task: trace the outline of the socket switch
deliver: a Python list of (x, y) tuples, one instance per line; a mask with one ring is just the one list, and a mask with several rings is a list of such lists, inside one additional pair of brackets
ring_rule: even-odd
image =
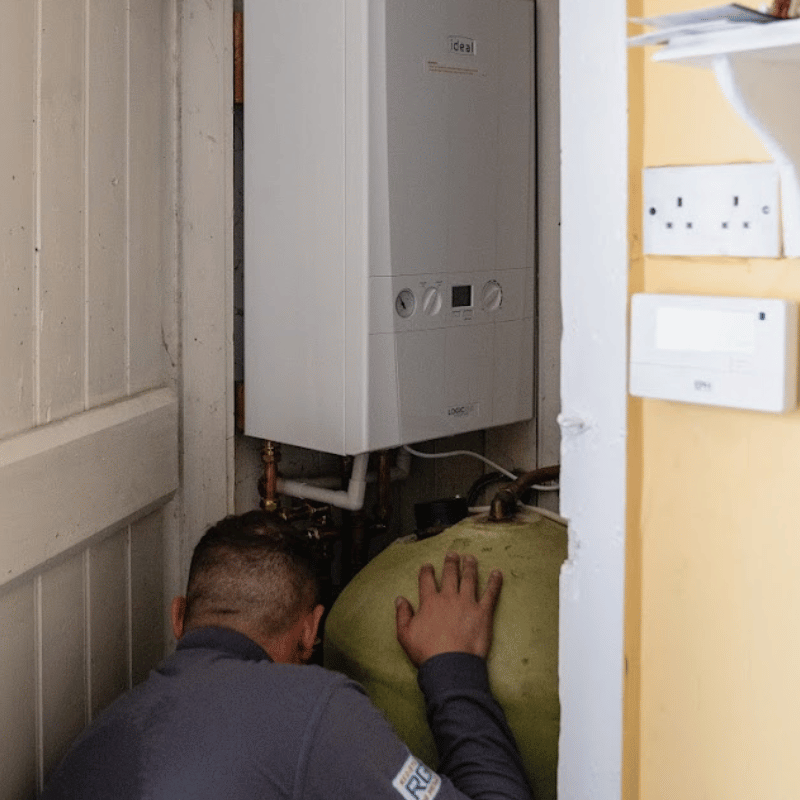
[(644, 214), (643, 218), (644, 252), (650, 254), (697, 256), (780, 257), (781, 251), (779, 175), (776, 166), (770, 163), (647, 168), (643, 172)]

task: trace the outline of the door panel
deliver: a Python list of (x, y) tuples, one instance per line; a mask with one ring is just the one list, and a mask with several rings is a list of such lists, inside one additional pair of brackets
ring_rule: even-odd
[(39, 423), (46, 423), (84, 410), (84, 219), (85, 215), (84, 156), (84, 0), (42, 0), (42, 52), (49, 54), (42, 61), (40, 125), (40, 202), (46, 212), (40, 215), (39, 235), (38, 296), (40, 310), (40, 322), (38, 352), (39, 396), (36, 408)]
[(124, 4), (118, 0), (90, 0), (88, 33), (87, 182), (87, 275), (86, 282), (88, 365), (87, 401), (89, 407), (121, 397), (126, 392), (127, 368), (127, 291), (126, 204), (128, 187), (127, 140), (127, 104), (129, 92), (126, 62), (127, 17)]
[(128, 579), (129, 571), (128, 548), (128, 530), (125, 529), (89, 547), (88, 557), (89, 567), (89, 611), (90, 693), (91, 713), (92, 719), (128, 687), (129, 647), (128, 624)]
[(0, 207), (0, 407), (0, 436), (26, 429), (33, 424), (33, 391), (32, 371), (34, 339), (32, 321), (33, 306), (34, 176), (31, 166), (34, 150), (34, 126), (30, 123), (35, 113), (35, 73), (36, 55), (35, 42), (31, 34), (35, 25), (35, 3), (17, 1), (4, 8), (3, 23), (0, 27), (0, 106), (3, 110), (3, 121), (0, 127), (0, 184), (2, 188)]
[(0, 584), (16, 577), (96, 535), (167, 501), (177, 486), (177, 400), (171, 389), (159, 389), (31, 430), (16, 437), (0, 442)]
[(167, 627), (166, 618), (167, 598), (164, 593), (165, 575), (163, 558), (164, 546), (164, 536), (161, 514), (157, 513), (147, 517), (131, 526), (130, 545), (131, 651), (131, 678), (134, 685), (145, 679), (153, 666), (159, 662), (163, 655), (163, 632)]
[(86, 656), (86, 554), (79, 552), (41, 575), (41, 623), (41, 708), (50, 710), (42, 720), (43, 773), (49, 774), (63, 756), (67, 746), (81, 731), (88, 719)]
[(177, 103), (172, 61), (175, 51), (175, 3), (159, 0), (11, 0), (0, 29), (0, 184), (3, 198), (0, 208), (0, 800), (30, 800), (86, 723), (121, 692), (146, 675), (165, 653), (165, 581), (173, 582), (181, 513), (168, 505), (179, 487), (179, 424), (176, 289), (178, 281), (175, 172)]
[(2, 634), (2, 646), (0, 650), (0, 705), (0, 764), (2, 768), (2, 781), (0, 785), (0, 798), (14, 800), (29, 797), (35, 787), (36, 769), (36, 725), (36, 694), (34, 648), (35, 622), (34, 587), (32, 583), (25, 583), (5, 592), (0, 591), (0, 630)]
[[(139, 0), (131, 6), (130, 31), (130, 77), (129, 206), (129, 290), (130, 302), (129, 391), (133, 393), (158, 386), (165, 371), (176, 367), (166, 348), (163, 321), (163, 283), (168, 276), (161, 264), (162, 244), (168, 205), (160, 188), (167, 173), (160, 131), (167, 112), (168, 93), (164, 81), (163, 66), (153, 52), (153, 43), (159, 41), (162, 12), (162, 0)], [(152, 169), (153, 164), (160, 164), (160, 169)]]
[(164, 599), (183, 582), (180, 567), (203, 530), (232, 508), (231, 314), (231, 2), (198, 0), (10, 0), (0, 30), (0, 188), (0, 711), (0, 800), (29, 800), (40, 788), (80, 727), (121, 689), (142, 678), (164, 653)]

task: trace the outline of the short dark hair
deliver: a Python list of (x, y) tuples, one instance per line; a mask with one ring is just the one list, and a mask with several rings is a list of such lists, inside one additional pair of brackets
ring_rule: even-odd
[(300, 532), (274, 514), (262, 511), (251, 511), (239, 516), (227, 516), (208, 530), (195, 547), (189, 570), (185, 624), (187, 628), (205, 624), (231, 624), (235, 621), (269, 636), (278, 635), (289, 629), (303, 613), (314, 607), (318, 600), (318, 588), (310, 549)]

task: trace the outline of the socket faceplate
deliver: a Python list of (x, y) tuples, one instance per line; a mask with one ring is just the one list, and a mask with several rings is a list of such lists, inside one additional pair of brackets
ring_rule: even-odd
[(643, 218), (644, 252), (650, 254), (693, 256), (710, 255), (748, 257), (780, 257), (781, 251), (779, 177), (777, 168), (771, 163), (648, 168), (644, 170), (643, 190), (644, 198)]

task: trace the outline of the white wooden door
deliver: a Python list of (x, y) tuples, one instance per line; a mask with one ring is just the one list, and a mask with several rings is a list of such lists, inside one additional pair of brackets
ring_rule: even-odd
[(166, 0), (6, 0), (0, 35), (0, 404), (0, 800), (33, 797), (76, 733), (121, 691), (142, 678), (164, 653), (165, 583), (171, 583), (169, 559), (182, 556), (175, 534), (179, 486), (179, 386), (183, 386), (178, 305), (179, 270), (176, 179), (179, 144), (175, 79), (175, 4)]

